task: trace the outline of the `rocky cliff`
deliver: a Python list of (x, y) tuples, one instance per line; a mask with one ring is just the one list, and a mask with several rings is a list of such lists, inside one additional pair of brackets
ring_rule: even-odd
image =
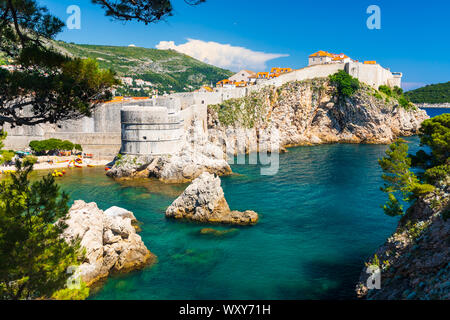
[[(437, 186), (435, 191), (418, 200), (409, 209), (399, 222), (397, 229), (367, 262), (356, 288), (358, 298), (377, 299), (417, 299), (434, 300), (439, 299), (450, 300), (450, 175)], [(381, 271), (380, 278), (380, 289), (373, 288), (369, 290), (367, 281), (370, 274), (366, 272), (368, 267), (375, 268)]]
[(386, 144), (391, 142), (399, 136), (407, 136), (415, 134), (418, 130), (422, 121), (428, 118), (424, 110), (402, 108), (394, 98), (387, 97), (376, 90), (361, 83), (360, 89), (350, 97), (343, 98), (338, 96), (336, 87), (326, 78), (315, 79), (288, 83), (279, 88), (267, 87), (244, 98), (229, 100), (220, 105), (208, 106), (208, 124), (210, 140), (219, 143), (230, 143), (234, 139), (238, 140), (238, 145), (245, 145), (246, 152), (255, 151), (259, 148), (265, 148), (266, 144), (261, 137), (273, 136), (274, 130), (279, 132), (278, 141), (281, 147), (330, 143), (357, 143)]

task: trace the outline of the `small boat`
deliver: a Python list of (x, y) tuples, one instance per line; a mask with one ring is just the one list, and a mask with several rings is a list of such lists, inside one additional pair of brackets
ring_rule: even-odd
[(74, 166), (77, 168), (83, 168), (83, 166), (79, 164), (75, 163)]
[(58, 163), (65, 163), (70, 161), (68, 160), (65, 160), (61, 161), (56, 162)]
[(54, 172), (52, 174), (53, 177), (62, 177), (64, 175), (63, 172), (60, 172), (56, 170), (54, 170)]
[(105, 171), (107, 171), (111, 170), (111, 167), (105, 167)]
[(94, 167), (94, 165), (90, 164), (88, 164), (87, 167)]

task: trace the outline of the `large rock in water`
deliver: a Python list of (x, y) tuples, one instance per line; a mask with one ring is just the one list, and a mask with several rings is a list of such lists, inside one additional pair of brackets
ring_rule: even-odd
[(166, 212), (166, 217), (178, 219), (186, 219), (200, 222), (219, 223), (241, 225), (249, 225), (256, 224), (258, 220), (258, 214), (253, 211), (247, 211), (243, 212), (235, 211), (231, 211), (225, 198), (220, 179), (212, 174), (204, 172), (188, 186), (188, 187), (169, 207)]
[(89, 286), (98, 281), (106, 277), (113, 272), (125, 272), (137, 269), (141, 269), (151, 262), (155, 257), (146, 247), (141, 238), (136, 232), (131, 223), (136, 220), (131, 212), (117, 207), (110, 208), (104, 212), (97, 207), (96, 203), (86, 203), (78, 199), (73, 205), (69, 211), (67, 220), (65, 222), (68, 226), (63, 233), (63, 237), (68, 241), (76, 240), (78, 237), (81, 241), (81, 246), (86, 249), (85, 259), (77, 271), (85, 283)]

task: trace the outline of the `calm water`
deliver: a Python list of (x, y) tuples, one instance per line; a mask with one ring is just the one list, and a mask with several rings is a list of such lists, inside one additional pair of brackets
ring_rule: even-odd
[[(236, 175), (221, 179), (225, 194), (231, 209), (257, 211), (262, 219), (256, 226), (238, 228), (213, 226), (218, 230), (233, 230), (229, 234), (222, 236), (201, 235), (200, 230), (208, 225), (178, 222), (164, 219), (164, 211), (187, 185), (165, 185), (155, 181), (140, 181), (118, 183), (106, 177), (102, 169), (75, 169), (59, 181), (72, 198), (96, 202), (102, 210), (114, 205), (130, 209), (143, 224), (141, 235), (148, 248), (158, 256), (158, 263), (142, 271), (110, 278), (99, 292), (91, 296), (92, 299), (340, 299), (354, 298), (353, 289), (365, 260), (395, 229), (398, 220), (384, 215), (380, 206), (385, 200), (385, 196), (379, 189), (382, 182), (377, 162), (387, 147), (383, 145), (327, 145), (323, 146), (294, 148), (280, 156), (280, 170), (276, 176), (260, 176), (260, 166), (241, 165), (232, 167)], [(418, 138), (408, 138), (412, 152), (418, 149)]]

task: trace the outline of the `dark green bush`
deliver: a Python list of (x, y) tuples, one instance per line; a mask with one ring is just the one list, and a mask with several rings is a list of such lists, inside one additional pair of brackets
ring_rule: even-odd
[(71, 142), (67, 140), (62, 141), (64, 140), (57, 139), (51, 138), (53, 139), (43, 140), (35, 140), (30, 142), (29, 145), (32, 150), (37, 153), (43, 153), (53, 151), (65, 151), (78, 150), (82, 151), (82, 149), (80, 145), (75, 145)]
[(360, 87), (360, 84), (358, 79), (354, 78), (347, 73), (343, 70), (339, 70), (338, 72), (334, 74), (329, 76), (329, 78), (332, 84), (334, 84), (337, 88), (339, 95), (340, 96), (345, 97), (349, 97), (353, 95)]

